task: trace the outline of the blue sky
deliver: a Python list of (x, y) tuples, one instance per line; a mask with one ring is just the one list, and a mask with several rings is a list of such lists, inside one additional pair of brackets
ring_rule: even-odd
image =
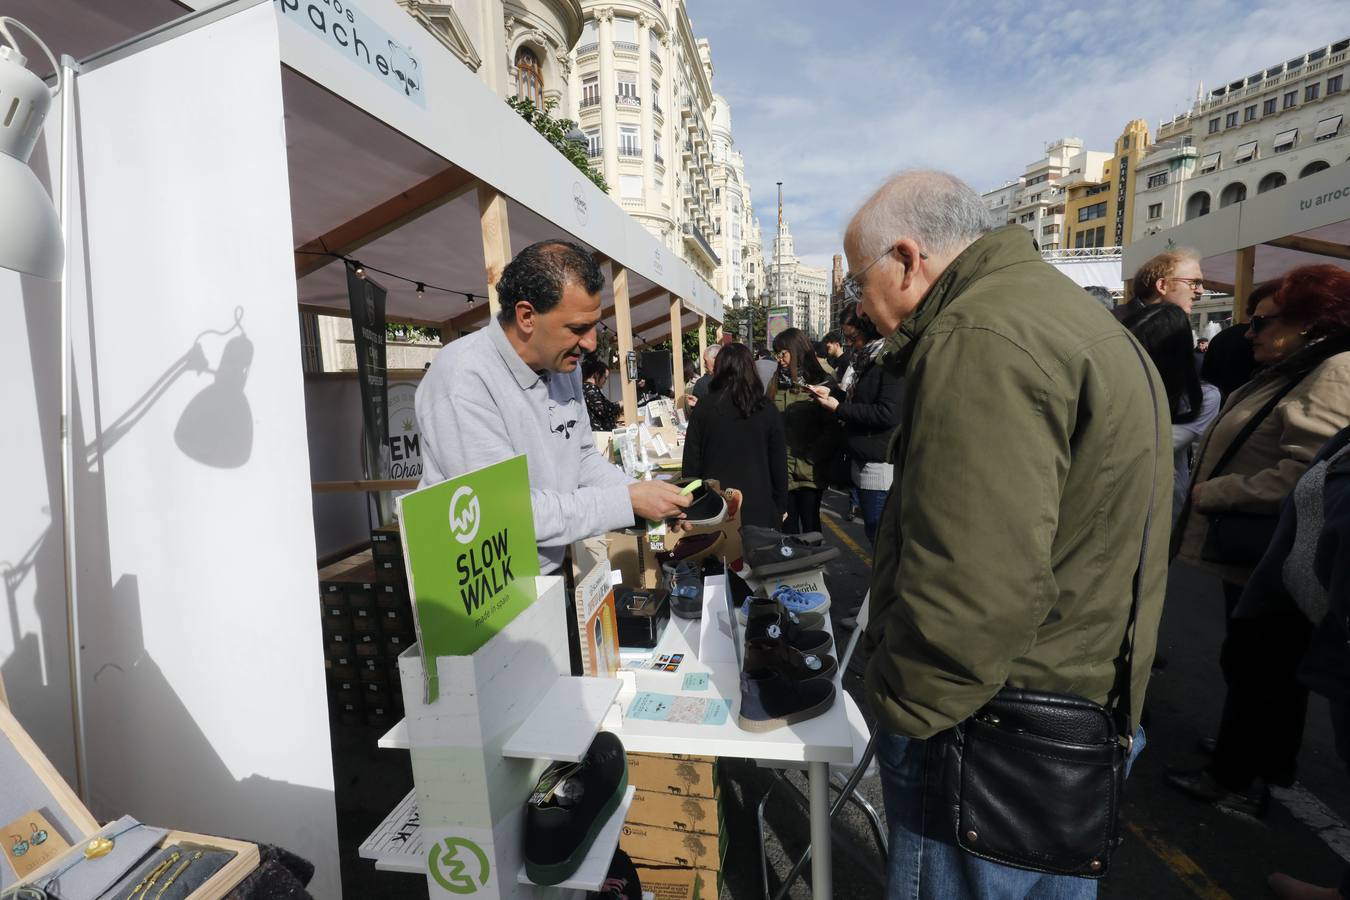
[(1091, 5), (1053, 0), (968, 0), (947, 4), (862, 0), (686, 0), (696, 36), (710, 39), (715, 70), (714, 88), (731, 103), (734, 141), (743, 153), (767, 252), (776, 226), (776, 181), (784, 181), (785, 209), (799, 255), (814, 265), (827, 265), (840, 246), (842, 228), (858, 204), (892, 171), (917, 166), (947, 169), (983, 192), (1016, 176), (1056, 137), (1081, 136), (1090, 149), (1108, 150), (1128, 120), (1143, 117), (1155, 134), (1158, 121), (1186, 110), (1200, 80), (1210, 89), (1350, 34), (1350, 3), (1343, 0), (1139, 0)]

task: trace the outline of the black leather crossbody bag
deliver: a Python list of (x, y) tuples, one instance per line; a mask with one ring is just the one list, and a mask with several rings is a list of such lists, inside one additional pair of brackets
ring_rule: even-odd
[[(1133, 581), (1132, 600), (1108, 708), (1076, 695), (1004, 688), (969, 719), (927, 741), (925, 788), (939, 815), (927, 825), (935, 839), (955, 844), (968, 853), (1003, 865), (1051, 874), (1099, 878), (1108, 872), (1113, 851), (1119, 843), (1118, 814), (1133, 734), (1130, 722), (1130, 691), (1135, 627), (1144, 576), (1156, 489), (1159, 436), (1155, 425), (1154, 466), (1139, 562)], [(1131, 341), (1145, 371), (1157, 421), (1158, 399), (1142, 350)]]

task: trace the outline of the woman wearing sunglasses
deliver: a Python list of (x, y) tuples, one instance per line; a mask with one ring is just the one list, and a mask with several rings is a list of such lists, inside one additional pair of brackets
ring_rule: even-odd
[(1203, 770), (1168, 775), (1169, 784), (1195, 797), (1253, 814), (1262, 815), (1268, 802), (1268, 784), (1291, 784), (1303, 729), (1307, 695), (1293, 675), (1293, 665), (1307, 645), (1312, 625), (1300, 613), (1276, 618), (1234, 618), (1232, 614), (1243, 589), (1273, 536), (1280, 506), (1324, 443), (1350, 422), (1350, 273), (1333, 265), (1298, 267), (1285, 275), (1276, 294), (1262, 299), (1254, 310), (1248, 335), (1261, 371), (1231, 395), (1201, 443), (1193, 473), (1191, 495), (1174, 532), (1173, 543), (1182, 558), (1222, 579), (1228, 618), (1221, 663), (1229, 689), (1211, 762)]

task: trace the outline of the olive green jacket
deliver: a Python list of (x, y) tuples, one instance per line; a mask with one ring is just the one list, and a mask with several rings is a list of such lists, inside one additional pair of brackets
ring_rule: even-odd
[[(824, 489), (827, 472), (825, 456), (838, 443), (832, 415), (815, 399), (814, 395), (804, 389), (779, 387), (770, 398), (782, 415), (787, 448), (788, 488), (792, 490), (807, 488)], [(828, 377), (821, 383), (833, 387), (834, 380)]]
[(1005, 686), (1081, 695), (1103, 704), (1114, 683), (1151, 492), (1153, 499), (1148, 553), (1132, 669), (1131, 722), (1137, 723), (1154, 654), (1165, 589), (1173, 472), (1169, 416), (1161, 382), (1125, 329), (1084, 291), (1040, 259), (1025, 229), (1007, 225), (980, 238), (953, 261), (883, 351), (883, 364), (902, 367), (908, 388), (892, 450), (896, 478), (877, 534), (868, 631), (867, 693), (884, 727), (900, 735), (927, 738), (968, 718)]

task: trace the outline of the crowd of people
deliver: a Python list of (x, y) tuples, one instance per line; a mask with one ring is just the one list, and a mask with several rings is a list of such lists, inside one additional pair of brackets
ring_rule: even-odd
[[(968, 797), (936, 804), (923, 801), (974, 761), (962, 752), (986, 740), (1008, 710), (1091, 709), (1108, 722), (1122, 779), (1143, 747), (1147, 683), (1167, 663), (1156, 651), (1170, 565), (1181, 561), (1215, 577), (1224, 596), (1222, 670), (1227, 689), (1217, 733), (1200, 741), (1209, 763), (1168, 773), (1168, 784), (1198, 800), (1260, 817), (1269, 805), (1269, 786), (1292, 783), (1311, 691), (1329, 697), (1339, 752), (1350, 759), (1350, 273), (1329, 264), (1297, 267), (1245, 297), (1248, 317), (1198, 346), (1191, 327), (1192, 304), (1206, 289), (1198, 256), (1185, 250), (1164, 252), (1134, 274), (1128, 303), (1110, 306), (1045, 263), (1025, 228), (992, 224), (977, 192), (949, 174), (917, 170), (890, 178), (859, 209), (845, 232), (847, 305), (837, 327), (816, 346), (797, 328), (776, 334), (767, 353), (731, 341), (708, 348), (701, 373), (689, 370), (683, 474), (741, 491), (743, 524), (790, 534), (821, 531), (821, 495), (832, 487), (848, 493), (873, 551), (863, 696), (877, 720), (876, 749), (890, 829), (889, 897), (1091, 897), (1110, 860), (1116, 805), (1103, 817), (1059, 768), (1041, 766), (979, 783), (1014, 829), (962, 828)], [(602, 277), (585, 249), (556, 241), (527, 248), (507, 267), (497, 287), (503, 310), (485, 331), (454, 342), (432, 365), (418, 395), (429, 483), (517, 453), (526, 453), (542, 569), (554, 572), (569, 541), (631, 525), (634, 517), (678, 521), (690, 499), (665, 481), (634, 481), (600, 457), (582, 421), (601, 431), (621, 424), (621, 408), (605, 396), (606, 366), (594, 359)], [(1284, 898), (1350, 896), (1350, 884), (1324, 889), (1277, 874), (1270, 884)], [(1066, 863), (1061, 850), (1103, 822), (1111, 838), (1088, 858)], [(1047, 737), (1017, 727), (1001, 746), (1036, 745)], [(644, 372), (639, 401), (665, 394)]]

